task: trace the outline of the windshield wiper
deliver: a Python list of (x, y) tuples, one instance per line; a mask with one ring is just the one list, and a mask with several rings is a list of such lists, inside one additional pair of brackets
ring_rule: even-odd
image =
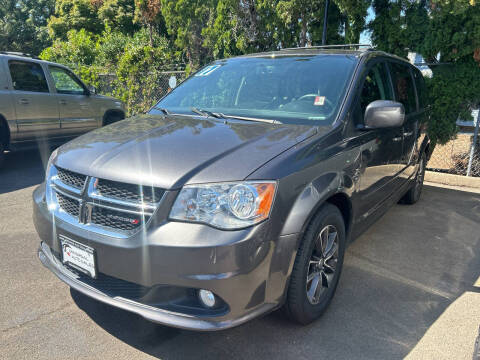
[(153, 109), (161, 111), (164, 115), (171, 115), (170, 111), (168, 109), (164, 108), (162, 108), (154, 106)]
[(281, 123), (277, 120), (267, 119), (262, 118), (248, 117), (233, 115), (229, 115), (221, 113), (222, 117), (226, 119), (235, 119), (248, 121), (261, 122), (270, 123), (274, 124)]
[(200, 109), (199, 109), (195, 107), (190, 107), (191, 111), (202, 116), (207, 117), (224, 118), (223, 114), (209, 111), (208, 110)]
[(191, 111), (202, 116), (208, 116), (217, 118), (222, 119), (235, 119), (247, 121), (263, 122), (268, 123), (279, 123), (279, 121), (270, 119), (258, 118), (252, 117), (248, 117), (232, 115), (227, 115), (223, 113), (213, 112), (207, 110), (201, 109), (199, 109), (195, 107), (191, 107)]

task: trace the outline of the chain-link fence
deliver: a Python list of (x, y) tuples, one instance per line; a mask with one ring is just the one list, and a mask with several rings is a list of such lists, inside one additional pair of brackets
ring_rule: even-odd
[(102, 94), (110, 95), (121, 99), (126, 104), (128, 115), (132, 115), (146, 111), (165, 95), (186, 78), (186, 72), (181, 70), (173, 71), (154, 71), (134, 77), (120, 80), (115, 74), (100, 74), (98, 81), (98, 92)]
[(456, 139), (452, 140), (444, 145), (437, 145), (434, 150), (431, 158), (427, 166), (429, 170), (459, 175), (467, 176), (480, 177), (480, 143), (477, 136), (477, 142), (474, 147), (474, 131), (471, 132), (462, 132), (457, 135)]

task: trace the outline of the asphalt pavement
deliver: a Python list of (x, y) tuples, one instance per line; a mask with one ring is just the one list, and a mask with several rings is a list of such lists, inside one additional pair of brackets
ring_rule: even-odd
[(176, 329), (151, 323), (133, 314), (104, 305), (71, 290), (40, 264), (36, 254), (39, 241), (31, 219), (32, 208), (31, 195), (36, 185), (43, 181), (43, 168), (48, 156), (47, 152), (31, 151), (9, 155), (0, 176), (0, 358), (9, 359), (240, 359), (398, 359), (406, 357), (413, 359), (472, 359), (480, 318), (480, 194), (426, 185), (421, 201), (414, 206), (396, 205), (377, 223), (349, 247), (337, 293), (328, 311), (315, 323), (303, 327), (289, 323), (279, 310), (236, 328), (220, 332), (200, 333)]

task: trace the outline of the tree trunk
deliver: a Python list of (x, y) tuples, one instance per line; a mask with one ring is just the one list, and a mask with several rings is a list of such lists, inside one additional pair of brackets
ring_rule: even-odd
[(149, 34), (149, 39), (150, 45), (152, 48), (154, 44), (153, 43), (153, 27), (151, 23), (148, 24)]
[(307, 42), (307, 24), (305, 18), (305, 16), (301, 16), (301, 29), (299, 42), (299, 46), (301, 47), (305, 47)]

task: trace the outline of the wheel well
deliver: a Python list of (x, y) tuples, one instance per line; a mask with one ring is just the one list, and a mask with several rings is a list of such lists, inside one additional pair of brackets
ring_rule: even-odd
[(104, 115), (103, 118), (103, 124), (105, 124), (105, 120), (110, 116), (115, 115), (117, 115), (121, 117), (125, 118), (125, 113), (123, 111), (119, 110), (107, 110)]
[(351, 228), (352, 216), (352, 209), (351, 202), (345, 194), (341, 193), (336, 193), (325, 201), (337, 207), (340, 211), (343, 217), (346, 229), (346, 234), (348, 234)]
[(2, 140), (6, 146), (8, 146), (10, 141), (10, 134), (9, 127), (5, 118), (1, 115), (0, 116), (0, 140)]

